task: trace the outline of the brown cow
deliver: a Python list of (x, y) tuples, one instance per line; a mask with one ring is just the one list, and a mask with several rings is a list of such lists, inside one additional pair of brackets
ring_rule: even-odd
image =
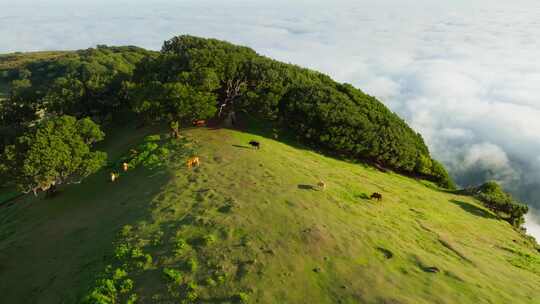
[(194, 125), (198, 127), (202, 127), (206, 125), (206, 121), (204, 120), (196, 120), (198, 121), (194, 121), (193, 124)]
[(193, 157), (189, 159), (188, 159), (186, 163), (188, 168), (190, 169), (194, 166), (198, 166), (200, 165), (200, 161), (199, 157)]
[(376, 192), (374, 193), (370, 196), (370, 199), (375, 199), (379, 201), (383, 200), (382, 199), (382, 194)]

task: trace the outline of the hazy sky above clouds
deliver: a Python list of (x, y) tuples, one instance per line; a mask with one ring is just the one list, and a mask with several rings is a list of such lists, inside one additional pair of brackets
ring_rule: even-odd
[[(163, 41), (175, 35), (186, 33), (223, 39), (250, 46), (260, 53), (281, 60), (320, 70), (343, 82), (348, 82), (377, 97), (408, 121), (414, 129), (422, 133), (435, 157), (443, 161), (462, 185), (473, 184), (494, 177), (531, 204), (540, 207), (540, 2), (535, 0), (377, 0), (334, 0), (330, 1), (260, 0), (198, 1), (164, 0), (129, 1), (25, 0), (0, 0), (0, 52), (86, 48), (98, 44), (120, 45), (131, 44), (158, 50)], [(529, 225), (529, 230), (540, 238), (540, 228)]]

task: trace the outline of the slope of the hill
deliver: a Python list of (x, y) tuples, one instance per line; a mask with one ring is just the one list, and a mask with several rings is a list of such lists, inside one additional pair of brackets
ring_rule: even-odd
[[(136, 293), (139, 303), (180, 303), (188, 298), (203, 303), (533, 303), (540, 298), (540, 256), (508, 223), (497, 219), (472, 198), (440, 191), (428, 183), (323, 156), (302, 147), (261, 136), (262, 132), (199, 128), (183, 133), (190, 140), (179, 153), (193, 153), (201, 158), (201, 166), (188, 171), (184, 162), (169, 163), (164, 168), (152, 170), (140, 168), (125, 173), (116, 184), (107, 182), (107, 172), (102, 172), (77, 185), (66, 187), (60, 195), (50, 200), (28, 198), (0, 209), (0, 291), (3, 303), (74, 303), (93, 285), (97, 294), (125, 299)], [(112, 159), (116, 159), (153, 130), (125, 130), (111, 132), (105, 146)], [(91, 282), (100, 273), (110, 278), (115, 288), (104, 288)], [(366, 199), (374, 191), (384, 195), (381, 202)], [(247, 143), (256, 139), (263, 145), (260, 150), (251, 149)], [(315, 186), (320, 179), (327, 184), (325, 190), (317, 190)]]

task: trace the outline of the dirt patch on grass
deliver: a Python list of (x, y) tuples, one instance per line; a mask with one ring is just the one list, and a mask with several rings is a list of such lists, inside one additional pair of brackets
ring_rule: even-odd
[(303, 241), (306, 245), (307, 250), (313, 254), (320, 255), (327, 248), (333, 247), (335, 244), (335, 239), (328, 233), (327, 229), (319, 225), (315, 225), (303, 230), (301, 236)]

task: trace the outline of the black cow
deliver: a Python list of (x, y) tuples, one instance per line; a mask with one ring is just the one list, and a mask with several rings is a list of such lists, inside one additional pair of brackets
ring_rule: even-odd
[(259, 142), (255, 141), (253, 141), (253, 140), (249, 142), (249, 146), (250, 144), (253, 148), (260, 149), (260, 145), (261, 146)]
[(382, 200), (382, 194), (376, 192), (374, 193), (370, 196), (370, 199), (375, 199), (379, 201)]

